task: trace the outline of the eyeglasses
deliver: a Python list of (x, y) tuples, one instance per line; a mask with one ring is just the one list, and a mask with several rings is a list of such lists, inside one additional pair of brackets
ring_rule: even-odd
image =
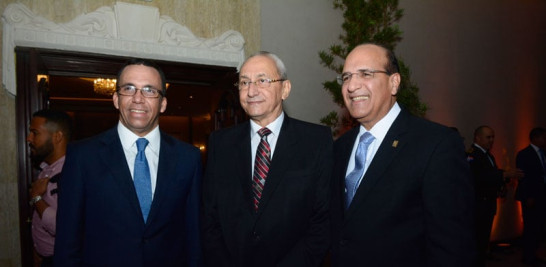
[(352, 76), (356, 74), (359, 79), (368, 80), (374, 78), (375, 73), (383, 73), (388, 75), (392, 75), (387, 71), (377, 70), (361, 69), (354, 73), (346, 72), (339, 76), (337, 76), (337, 80), (340, 85), (344, 85), (346, 84), (351, 80)]
[(239, 90), (244, 90), (249, 88), (251, 84), (255, 84), (257, 87), (262, 88), (266, 88), (270, 87), (270, 84), (276, 82), (281, 82), (287, 80), (285, 79), (273, 79), (261, 78), (253, 82), (249, 80), (242, 80), (237, 83), (233, 85), (239, 88)]
[(117, 91), (120, 95), (128, 96), (132, 96), (136, 94), (137, 90), (141, 91), (142, 96), (149, 98), (157, 98), (160, 96), (164, 96), (163, 92), (150, 86), (146, 86), (139, 89), (133, 85), (125, 85), (120, 87), (119, 87)]

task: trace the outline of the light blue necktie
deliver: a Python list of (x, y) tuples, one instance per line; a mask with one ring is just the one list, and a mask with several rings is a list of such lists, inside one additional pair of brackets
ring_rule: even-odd
[(346, 187), (346, 210), (349, 207), (355, 194), (358, 187), (358, 182), (362, 176), (364, 171), (366, 160), (366, 156), (369, 145), (375, 140), (374, 136), (369, 132), (365, 132), (360, 138), (358, 146), (355, 155), (355, 166), (353, 170), (347, 176), (345, 181)]
[(152, 195), (151, 184), (150, 171), (147, 159), (145, 153), (145, 149), (148, 144), (148, 140), (144, 138), (139, 138), (136, 142), (138, 151), (137, 155), (135, 159), (134, 170), (134, 184), (137, 194), (143, 216), (145, 222), (146, 222), (151, 205), (152, 201)]

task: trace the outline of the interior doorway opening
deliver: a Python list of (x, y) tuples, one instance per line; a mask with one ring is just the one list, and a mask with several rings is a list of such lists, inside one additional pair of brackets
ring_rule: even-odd
[[(22, 266), (32, 266), (32, 239), (30, 231), (32, 211), (28, 205), (29, 197), (28, 188), (37, 175), (37, 171), (33, 169), (29, 157), (30, 153), (26, 140), (31, 116), (35, 111), (45, 108), (66, 111), (73, 119), (74, 127), (73, 141), (89, 137), (115, 126), (118, 121), (118, 111), (114, 108), (111, 95), (98, 93), (94, 89), (94, 80), (99, 78), (108, 79), (115, 78), (118, 71), (129, 58), (124, 57), (33, 48), (17, 47), (16, 51), (17, 97), (16, 101), (17, 141), (19, 166), (18, 171), (18, 183)], [(160, 129), (178, 139), (200, 148), (204, 161), (209, 133), (217, 129), (228, 127), (246, 119), (245, 114), (239, 104), (237, 90), (233, 85), (237, 79), (237, 71), (234, 67), (216, 66), (164, 61), (155, 61), (165, 73), (166, 80), (169, 85), (167, 92), (168, 105), (166, 110), (160, 117)]]

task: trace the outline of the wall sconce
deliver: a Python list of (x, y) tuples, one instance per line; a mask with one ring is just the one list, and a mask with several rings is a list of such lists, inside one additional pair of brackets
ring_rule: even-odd
[(98, 78), (94, 80), (94, 84), (93, 89), (94, 87), (94, 92), (98, 94), (107, 95), (111, 96), (116, 90), (116, 79), (108, 79)]

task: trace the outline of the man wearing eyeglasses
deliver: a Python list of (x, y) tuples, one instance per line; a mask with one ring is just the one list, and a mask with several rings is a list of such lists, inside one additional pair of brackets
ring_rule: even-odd
[(63, 178), (60, 183), (57, 230), (54, 263), (59, 266), (199, 266), (201, 258), (198, 217), (199, 213), (201, 166), (200, 153), (197, 148), (168, 136), (159, 129), (159, 116), (167, 107), (165, 76), (161, 69), (151, 61), (140, 59), (132, 59), (117, 73), (118, 90), (113, 96), (113, 104), (120, 114), (117, 126), (97, 136), (69, 146), (63, 171)]
[(291, 88), (283, 62), (273, 53), (261, 52), (248, 58), (241, 67), (237, 84), (241, 105), (251, 120), (231, 128), (212, 133), (209, 139), (208, 156), (203, 195), (204, 203), (203, 236), (204, 258), (207, 266), (265, 267), (270, 266), (319, 266), (330, 245), (330, 219), (329, 215), (331, 170), (333, 162), (332, 155), (333, 144), (330, 129), (288, 117), (283, 111), (282, 103), (289, 95)]
[(465, 158), (464, 146), (457, 132), (445, 127), (414, 116), (397, 104), (397, 95), (401, 81), (398, 64), (393, 52), (377, 44), (364, 44), (356, 47), (347, 56), (340, 80), (345, 104), (350, 114), (360, 124), (339, 138), (334, 145), (334, 164), (332, 208), (333, 239), (332, 266), (472, 266), (475, 253), (473, 238), (473, 191), (469, 168)]

